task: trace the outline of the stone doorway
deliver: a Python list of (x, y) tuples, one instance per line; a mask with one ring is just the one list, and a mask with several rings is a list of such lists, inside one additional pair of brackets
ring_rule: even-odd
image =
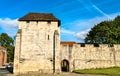
[(61, 71), (65, 72), (69, 72), (69, 61), (65, 59), (61, 61)]

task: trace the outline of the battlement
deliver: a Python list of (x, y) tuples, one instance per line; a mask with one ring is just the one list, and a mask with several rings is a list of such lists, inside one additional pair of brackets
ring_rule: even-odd
[(87, 46), (96, 47), (103, 47), (101, 46), (109, 47), (120, 46), (120, 44), (96, 44), (98, 43), (93, 44), (83, 43), (71, 42), (62, 42), (59, 44), (64, 45), (80, 45), (80, 47), (89, 47)]

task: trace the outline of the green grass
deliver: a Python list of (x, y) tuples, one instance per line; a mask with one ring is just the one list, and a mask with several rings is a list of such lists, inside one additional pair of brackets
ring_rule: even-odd
[(74, 70), (73, 72), (81, 74), (94, 74), (103, 75), (116, 76), (120, 76), (120, 67), (111, 67), (109, 68), (103, 68), (89, 69), (84, 69), (80, 70), (82, 69), (78, 70)]

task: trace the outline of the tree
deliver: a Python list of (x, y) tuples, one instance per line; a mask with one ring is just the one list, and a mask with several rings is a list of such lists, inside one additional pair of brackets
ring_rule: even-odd
[(104, 21), (96, 25), (90, 30), (85, 39), (85, 43), (90, 43), (105, 44), (120, 44), (120, 16), (117, 16), (114, 20), (110, 21)]
[(13, 62), (14, 56), (14, 40), (9, 36), (7, 35), (9, 34), (3, 33), (0, 35), (0, 45), (6, 48), (7, 50), (7, 61), (9, 62)]

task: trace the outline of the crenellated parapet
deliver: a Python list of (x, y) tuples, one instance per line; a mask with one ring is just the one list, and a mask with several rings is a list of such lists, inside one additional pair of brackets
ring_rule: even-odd
[(113, 45), (105, 44), (86, 44), (82, 43), (68, 42), (61, 42), (61, 60), (65, 60), (64, 59), (68, 60), (70, 64), (69, 63), (70, 67), (69, 65), (69, 70), (72, 71), (76, 69), (80, 69), (95, 68), (102, 68), (107, 67), (120, 66), (120, 44), (111, 44)]

